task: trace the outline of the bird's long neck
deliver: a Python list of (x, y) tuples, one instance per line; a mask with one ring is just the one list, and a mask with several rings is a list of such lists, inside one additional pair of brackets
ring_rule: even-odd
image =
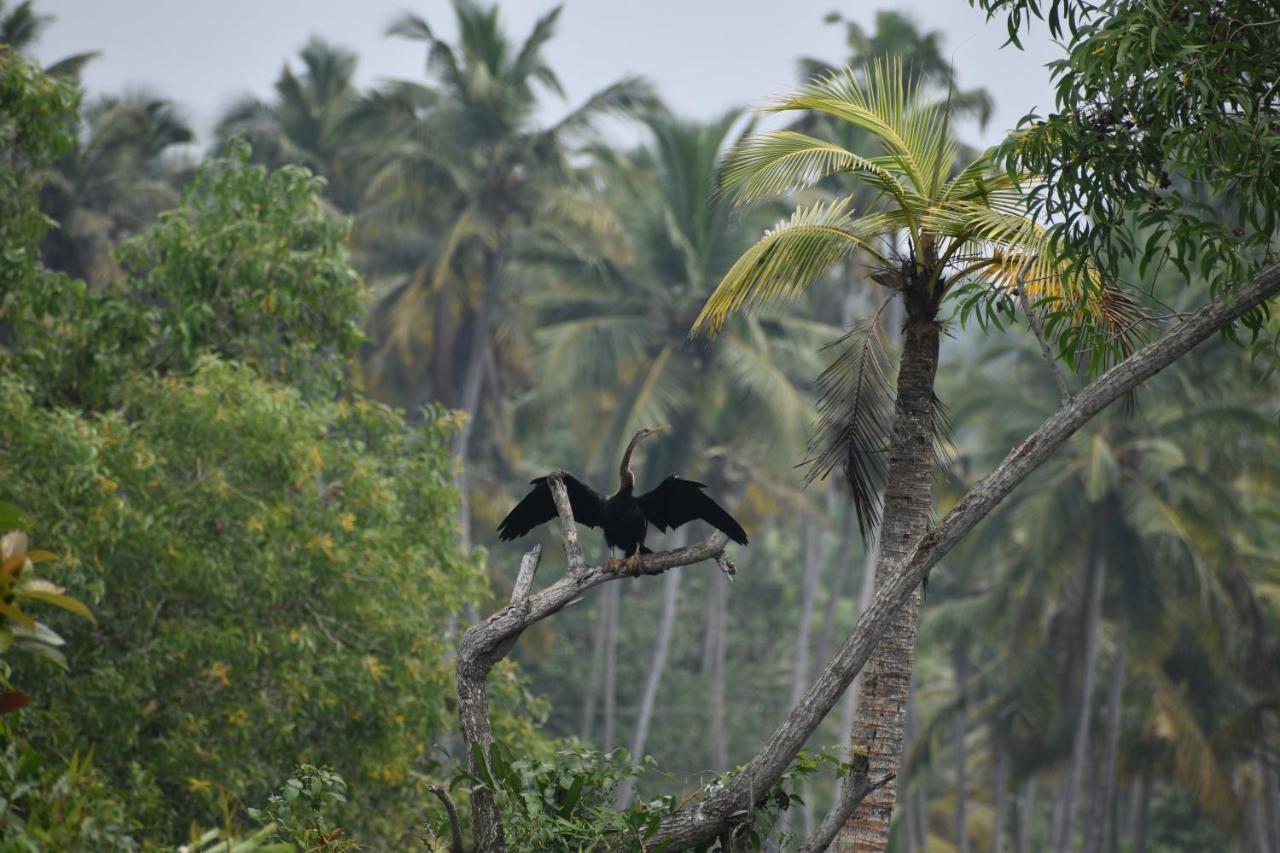
[(630, 468), (631, 457), (634, 449), (642, 437), (642, 434), (636, 434), (630, 441), (625, 451), (620, 464), (619, 474), (620, 480), (619, 493), (630, 492), (634, 487), (634, 476)]

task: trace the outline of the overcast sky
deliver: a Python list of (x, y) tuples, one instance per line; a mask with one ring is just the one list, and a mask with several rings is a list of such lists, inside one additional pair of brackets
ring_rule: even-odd
[[(452, 15), (447, 0), (222, 0), (39, 0), (36, 8), (57, 18), (35, 51), (44, 62), (84, 50), (100, 50), (103, 55), (89, 66), (85, 79), (91, 95), (143, 89), (178, 101), (205, 143), (218, 114), (238, 96), (251, 92), (266, 98), (282, 66), (313, 33), (355, 50), (360, 58), (358, 77), (362, 85), (388, 78), (422, 79), (424, 51), (422, 44), (383, 37), (388, 21), (405, 8), (422, 15), (446, 38), (453, 38)], [(549, 56), (573, 103), (627, 72), (647, 76), (674, 110), (688, 116), (709, 117), (733, 106), (754, 106), (796, 83), (796, 58), (806, 55), (833, 60), (844, 58), (843, 28), (822, 23), (825, 14), (835, 9), (868, 25), (877, 9), (894, 5), (834, 0), (568, 0)], [(990, 23), (963, 0), (914, 0), (899, 4), (929, 28), (945, 31), (963, 87), (983, 85), (993, 93), (998, 111), (985, 134), (971, 128), (963, 135), (976, 142), (991, 143), (1033, 107), (1050, 108), (1053, 96), (1045, 66), (1058, 52), (1047, 40), (1027, 39), (1027, 52), (1000, 48), (1005, 33), (1002, 21)], [(501, 4), (510, 33), (522, 39), (535, 19), (555, 4), (546, 0), (507, 0)]]

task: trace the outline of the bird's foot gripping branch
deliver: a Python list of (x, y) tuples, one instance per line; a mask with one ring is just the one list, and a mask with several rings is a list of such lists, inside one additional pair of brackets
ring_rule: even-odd
[[(626, 563), (627, 573), (609, 570), (607, 564), (588, 565), (583, 557), (569, 497), (560, 474), (554, 474), (547, 478), (560, 522), (568, 567), (565, 576), (540, 592), (531, 595), (532, 583), (541, 559), (541, 545), (536, 545), (524, 555), (509, 604), (464, 632), (457, 655), (456, 673), (459, 715), (471, 774), (482, 779), (487, 775), (493, 739), (487, 701), (487, 679), (492, 668), (510, 652), (522, 632), (530, 626), (557, 613), (593, 587), (628, 576), (658, 575), (673, 568), (711, 560), (730, 578), (736, 570), (723, 553), (729, 537), (718, 531), (705, 540), (683, 548), (636, 556)], [(477, 851), (506, 850), (502, 822), (492, 790), (482, 785), (474, 788), (471, 798), (472, 831)]]

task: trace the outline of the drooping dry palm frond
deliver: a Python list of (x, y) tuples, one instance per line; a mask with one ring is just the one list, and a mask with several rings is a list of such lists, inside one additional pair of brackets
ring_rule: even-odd
[(828, 345), (824, 350), (840, 350), (839, 355), (816, 380), (821, 395), (818, 404), (819, 421), (809, 446), (807, 482), (825, 478), (838, 465), (843, 466), (863, 540), (878, 526), (880, 507), (879, 497), (888, 469), (887, 448), (893, 413), (893, 391), (889, 381), (889, 355), (877, 322), (869, 320), (857, 323), (849, 333)]

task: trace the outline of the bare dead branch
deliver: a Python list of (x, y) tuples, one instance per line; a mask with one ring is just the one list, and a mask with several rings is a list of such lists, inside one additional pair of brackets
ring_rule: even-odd
[(446, 789), (440, 785), (428, 785), (428, 790), (442, 802), (446, 810), (450, 828), (451, 839), (450, 844), (450, 853), (466, 853), (463, 842), (462, 832), (458, 813), (454, 804)]
[(862, 615), (851, 633), (804, 696), (761, 749), (729, 785), (707, 799), (680, 809), (665, 817), (647, 843), (649, 849), (679, 850), (711, 842), (734, 814), (753, 806), (777, 781), (865, 663), (893, 617), (940, 559), (1019, 484), (1098, 412), (1220, 330), (1280, 292), (1280, 263), (1259, 272), (1249, 285), (1198, 310), (1192, 318), (1143, 347), (1084, 388), (1026, 439), (989, 475), (972, 488), (939, 523), (924, 534), (908, 555), (889, 571), (870, 606)]
[(511, 606), (527, 610), (529, 597), (533, 581), (540, 562), (542, 547), (540, 543), (534, 545), (532, 549), (522, 558), (520, 567), (510, 601)]
[(576, 524), (573, 518), (571, 506), (560, 472), (555, 472), (548, 477), (554, 503), (560, 520), (566, 556), (570, 572), (579, 572), (585, 568), (585, 562), (578, 538)]
[(715, 561), (717, 566), (731, 584), (736, 577), (736, 565), (722, 554), (715, 556)]

